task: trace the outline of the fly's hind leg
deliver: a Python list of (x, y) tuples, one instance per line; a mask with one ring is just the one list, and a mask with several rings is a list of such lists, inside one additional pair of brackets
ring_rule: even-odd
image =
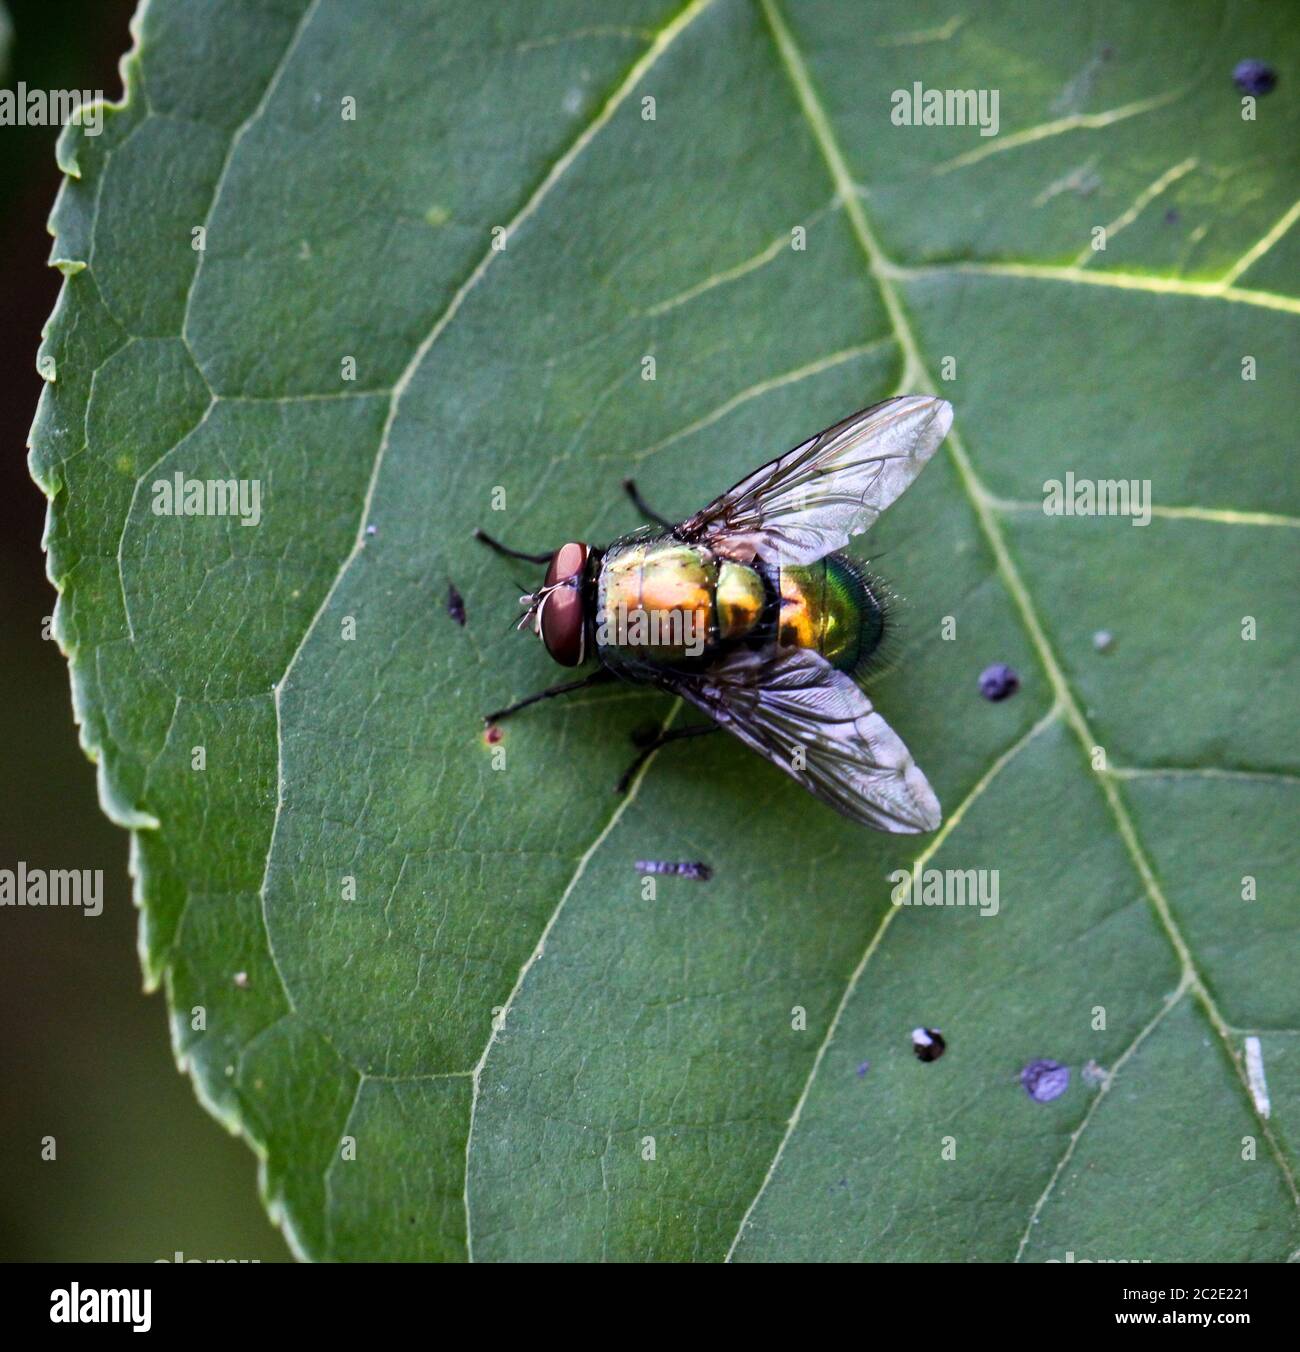
[(649, 757), (658, 749), (672, 742), (720, 731), (718, 724), (710, 722), (661, 732), (651, 740), (642, 744), (642, 749), (617, 783), (615, 791), (620, 794), (626, 792), (637, 772)]
[(666, 528), (671, 528), (674, 523), (650, 508), (641, 496), (634, 480), (628, 478), (623, 480), (623, 486), (638, 511), (648, 519)]
[(491, 725), (535, 703), (615, 679), (611, 673), (603, 667), (598, 668), (587, 676), (574, 681), (557, 684), (484, 716), (484, 725)]

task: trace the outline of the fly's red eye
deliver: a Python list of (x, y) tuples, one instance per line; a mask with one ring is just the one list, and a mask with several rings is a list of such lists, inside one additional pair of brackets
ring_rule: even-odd
[(541, 607), (541, 635), (548, 653), (561, 665), (578, 666), (585, 655), (585, 631), (582, 580), (589, 552), (585, 544), (570, 541), (555, 552), (550, 561), (545, 580), (545, 587), (555, 588), (547, 593)]
[(549, 586), (568, 579), (580, 576), (585, 566), (589, 551), (587, 545), (575, 541), (565, 544), (552, 555), (545, 578), (545, 585)]

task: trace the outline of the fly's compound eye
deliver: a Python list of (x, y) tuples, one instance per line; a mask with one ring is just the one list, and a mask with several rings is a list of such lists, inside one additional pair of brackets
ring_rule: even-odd
[(548, 653), (557, 663), (567, 666), (579, 666), (585, 655), (585, 620), (582, 582), (589, 554), (588, 545), (571, 541), (555, 552), (548, 566), (538, 617), (540, 634)]

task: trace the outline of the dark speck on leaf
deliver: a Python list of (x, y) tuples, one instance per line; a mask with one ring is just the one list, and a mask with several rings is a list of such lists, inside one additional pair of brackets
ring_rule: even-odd
[(1164, 219), (1165, 223), (1171, 225), (1177, 223), (1180, 218), (1180, 214), (1176, 207), (1169, 207), (1164, 214)]
[(1271, 92), (1276, 86), (1277, 78), (1275, 70), (1265, 62), (1255, 59), (1246, 59), (1239, 62), (1233, 70), (1233, 81), (1244, 93), (1255, 96), (1262, 96)]
[(483, 734), (485, 742), (489, 745), (495, 745), (501, 742), (503, 735), (502, 731), (499, 726), (490, 723), (485, 729)]
[(1019, 677), (1015, 670), (1005, 664), (999, 663), (988, 667), (981, 674), (979, 680), (980, 692), (984, 698), (996, 702), (1006, 699), (1019, 689)]
[(857, 1066), (856, 1073), (859, 1078), (864, 1078), (870, 1068), (870, 1061), (864, 1061)]
[(453, 584), (449, 584), (448, 590), (447, 609), (449, 616), (459, 625), (464, 626), (466, 622), (466, 613), (464, 601), (461, 595)]
[(1047, 1058), (1030, 1062), (1020, 1073), (1020, 1082), (1031, 1099), (1040, 1103), (1049, 1102), (1061, 1096), (1068, 1088), (1070, 1073), (1068, 1067)]
[(923, 1062), (931, 1062), (937, 1060), (946, 1051), (946, 1043), (938, 1029), (918, 1027), (912, 1031), (911, 1037), (913, 1049), (918, 1059)]

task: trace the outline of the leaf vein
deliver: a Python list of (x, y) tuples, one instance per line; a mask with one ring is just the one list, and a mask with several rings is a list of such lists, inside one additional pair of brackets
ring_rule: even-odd
[[(756, 1193), (742, 1217), (724, 1260), (730, 1262), (749, 1222), (779, 1165), (787, 1145), (798, 1125), (825, 1055), (834, 1039), (841, 1019), (871, 958), (879, 947), (890, 924), (900, 908), (891, 904), (871, 937), (861, 958), (851, 975), (814, 1058), (804, 1085), (772, 1160)], [(946, 819), (929, 844), (917, 856), (911, 867), (914, 878), (918, 876), (961, 822), (970, 808), (982, 795), (1005, 767), (1043, 731), (1059, 719), (1063, 708), (1058, 701), (1031, 728), (992, 762), (955, 810)]]
[[(892, 281), (901, 272), (884, 254), (866, 218), (862, 203), (826, 114), (813, 87), (807, 68), (774, 0), (759, 0), (781, 59), (845, 208), (869, 269), (876, 280), (910, 372), (923, 390), (935, 389)], [(1152, 911), (1175, 952), (1185, 984), (1192, 990), (1218, 1035), (1294, 1203), (1300, 1203), (1295, 1175), (1267, 1120), (1260, 1115), (1229, 1028), (1197, 966), (1159, 884), (1113, 777), (1096, 776), (1118, 833), (1145, 890)], [(986, 488), (979, 478), (954, 425), (946, 445), (1004, 583), (1055, 694), (1056, 702), (1087, 756), (1096, 740), (1045, 632), (1032, 599), (1010, 553)], [(1104, 274), (1056, 268), (1092, 285)], [(804, 1091), (805, 1099), (819, 1065), (815, 1063)], [(784, 1141), (768, 1175), (776, 1169)], [(1224, 288), (1214, 288), (1214, 294), (1227, 294)], [(1300, 300), (1293, 307), (1300, 313)]]
[(914, 279), (947, 274), (957, 274), (1032, 279), (1134, 291), (1212, 299), (1300, 315), (1300, 298), (1279, 293), (1239, 288), (1221, 281), (1199, 281), (1156, 274), (1125, 273), (1117, 270), (1092, 270), (1071, 266), (1010, 261), (994, 262), (953, 262), (914, 266), (897, 264), (880, 255), (877, 275), (886, 281)]
[(1142, 1027), (1111, 1067), (1076, 1128), (1070, 1135), (1065, 1149), (1053, 1170), (1045, 1187), (1033, 1207), (1016, 1250), (1013, 1261), (1019, 1262), (1028, 1243), (1034, 1226), (1074, 1153), (1079, 1140), (1107, 1095), (1116, 1078), (1127, 1062), (1182, 998), (1189, 988), (1188, 978), (1185, 973), (1178, 985), (1166, 998), (1150, 1021)]
[[(312, 0), (304, 10), (255, 107), (233, 133), (217, 177), (204, 223), (205, 230), (210, 225), (235, 156), (248, 130), (263, 114), (291, 59), (320, 5), (320, 0)], [(193, 297), (206, 254), (206, 250), (201, 250), (187, 289), (180, 336), (193, 353), (188, 336), (190, 312)], [(196, 356), (195, 365), (202, 371)]]

